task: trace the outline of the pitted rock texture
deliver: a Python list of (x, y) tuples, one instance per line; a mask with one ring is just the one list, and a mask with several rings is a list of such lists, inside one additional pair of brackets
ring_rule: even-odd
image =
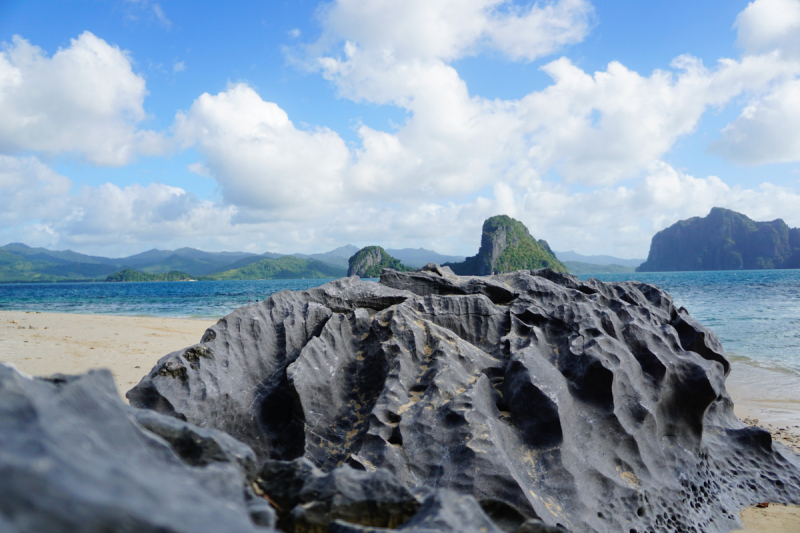
[(274, 531), (275, 513), (265, 499), (256, 495), (252, 487), (257, 473), (255, 455), (249, 447), (216, 430), (198, 428), (155, 412), (128, 407), (120, 400), (109, 371), (94, 371), (82, 376), (56, 376), (46, 379), (30, 379), (0, 364), (0, 531), (27, 533), (107, 532), (200, 533)]
[(303, 456), (326, 473), (343, 464), (369, 471), (387, 467), (407, 488), (447, 488), (479, 499), (491, 498), (515, 505), (523, 515), (575, 531), (627, 532), (728, 531), (738, 525), (738, 509), (762, 501), (800, 503), (800, 460), (759, 428), (748, 428), (734, 416), (724, 382), (729, 367), (718, 339), (684, 311), (676, 309), (669, 295), (649, 284), (587, 282), (546, 269), (483, 277), (458, 277), (446, 268), (429, 265), (415, 272), (384, 271), (379, 284), (348, 277), (308, 291), (278, 293), (261, 302), (239, 309), (208, 330), (200, 345), (165, 356), (128, 395), (132, 405), (151, 408), (196, 424), (221, 429), (252, 446), (260, 459), (290, 460)]
[(395, 529), (417, 513), (420, 503), (412, 492), (402, 484), (400, 480), (385, 469), (378, 469), (372, 472), (357, 470), (345, 465), (326, 474), (318, 470), (308, 459), (302, 458), (289, 462), (268, 460), (262, 467), (256, 482), (258, 488), (275, 503), (279, 515), (278, 528), (287, 533), (326, 533), (331, 521), (338, 519), (357, 525)]

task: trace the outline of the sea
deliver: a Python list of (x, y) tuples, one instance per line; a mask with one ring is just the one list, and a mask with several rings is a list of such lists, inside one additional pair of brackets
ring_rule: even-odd
[[(683, 306), (698, 320), (717, 334), (730, 358), (749, 365), (777, 371), (797, 382), (800, 391), (800, 270), (740, 271), (599, 274), (579, 276), (583, 279), (594, 277), (601, 280), (618, 282), (635, 280), (656, 285), (669, 293), (677, 306)], [(210, 319), (222, 317), (240, 306), (263, 299), (276, 292), (286, 290), (305, 290), (332, 280), (326, 279), (297, 279), (293, 280), (253, 280), (181, 282), (0, 284), (0, 311), (8, 310)]]

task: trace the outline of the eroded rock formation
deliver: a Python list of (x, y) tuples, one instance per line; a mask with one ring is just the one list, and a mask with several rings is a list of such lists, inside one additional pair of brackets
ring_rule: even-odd
[(655, 286), (631, 282), (617, 284), (585, 281), (545, 269), (478, 278), (454, 276), (448, 269), (430, 265), (417, 272), (384, 271), (379, 284), (348, 277), (305, 292), (280, 292), (259, 303), (240, 308), (207, 331), (200, 344), (165, 356), (128, 395), (132, 405), (153, 409), (201, 426), (223, 430), (253, 447), (260, 460), (307, 459), (324, 473), (346, 464), (370, 473), (386, 467), (410, 490), (447, 489), (479, 499), (490, 498), (515, 505), (524, 516), (577, 531), (728, 531), (736, 525), (739, 508), (761, 501), (800, 503), (800, 464), (797, 457), (772, 441), (767, 431), (746, 427), (735, 417), (724, 385), (729, 366), (718, 340)]
[(94, 371), (82, 376), (56, 376), (46, 379), (30, 379), (0, 364), (0, 532), (83, 532), (202, 533), (271, 531), (276, 517), (271, 505), (254, 493), (252, 484), (258, 474), (255, 455), (249, 447), (219, 431), (199, 428), (156, 412), (132, 408), (121, 402), (109, 371)]

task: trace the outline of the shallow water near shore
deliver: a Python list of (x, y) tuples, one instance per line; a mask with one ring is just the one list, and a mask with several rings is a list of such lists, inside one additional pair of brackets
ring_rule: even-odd
[[(582, 275), (582, 279), (595, 277), (603, 281), (638, 281), (657, 285), (671, 294), (677, 306), (685, 306), (693, 316), (717, 334), (731, 360), (750, 365), (755, 365), (785, 374), (789, 382), (781, 385), (795, 384), (800, 399), (800, 270), (745, 271), (642, 273)], [(0, 310), (10, 310), (188, 318), (219, 318), (248, 303), (261, 300), (280, 290), (302, 290), (326, 283), (330, 279), (296, 279), (290, 280), (206, 281), (190, 282), (13, 284), (0, 284)]]

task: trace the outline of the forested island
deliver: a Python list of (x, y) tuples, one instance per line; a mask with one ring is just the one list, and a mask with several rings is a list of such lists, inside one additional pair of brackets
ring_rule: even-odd
[(143, 282), (166, 281), (194, 281), (194, 278), (188, 274), (178, 271), (172, 271), (160, 274), (153, 274), (141, 272), (133, 269), (125, 269), (108, 276), (105, 280), (107, 282)]
[(356, 275), (361, 277), (370, 278), (375, 278), (380, 277), (381, 271), (385, 268), (389, 268), (400, 271), (409, 271), (414, 269), (405, 265), (398, 259), (391, 256), (381, 246), (367, 246), (359, 251), (351, 257), (349, 261), (348, 276)]
[(673, 271), (782, 269), (800, 268), (800, 228), (791, 228), (781, 219), (768, 222), (757, 222), (740, 213), (727, 209), (716, 207), (705, 217), (695, 217), (680, 221), (657, 233), (652, 240), (648, 259), (637, 268), (637, 272)]
[(505, 215), (497, 215), (486, 220), (483, 225), (480, 249), (477, 255), (470, 257), (459, 263), (444, 263), (455, 273), (461, 275), (476, 275), (481, 276), (520, 270), (538, 269), (547, 267), (559, 272), (568, 272), (567, 267), (556, 258), (546, 241), (538, 240), (531, 236), (527, 228), (523, 223)]

